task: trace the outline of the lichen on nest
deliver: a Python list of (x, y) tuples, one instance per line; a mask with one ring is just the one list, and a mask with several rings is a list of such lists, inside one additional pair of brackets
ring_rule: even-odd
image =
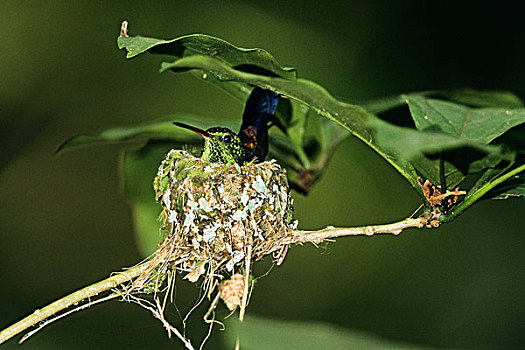
[(237, 273), (249, 274), (245, 267), (247, 254), (251, 260), (258, 260), (269, 254), (283, 251), (286, 244), (282, 242), (292, 234), (297, 223), (293, 218), (293, 204), (285, 171), (274, 160), (257, 164), (251, 163), (246, 165), (211, 163), (180, 150), (171, 150), (160, 165), (154, 184), (157, 200), (162, 206), (161, 218), (163, 225), (161, 229), (165, 238), (160, 244), (152, 259), (149, 267), (135, 283), (144, 291), (158, 290), (151, 287), (152, 283), (158, 286), (158, 282), (169, 271), (187, 272), (185, 278), (195, 283), (200, 277), (225, 279)]

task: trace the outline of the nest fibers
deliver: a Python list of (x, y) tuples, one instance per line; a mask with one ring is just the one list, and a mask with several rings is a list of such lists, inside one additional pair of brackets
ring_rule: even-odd
[(219, 293), (231, 311), (239, 306), (246, 290), (239, 281), (243, 275), (247, 284), (251, 260), (258, 260), (271, 253), (286, 252), (286, 245), (283, 241), (291, 236), (297, 223), (293, 221), (292, 201), (285, 171), (274, 160), (257, 164), (251, 163), (246, 165), (211, 163), (195, 157), (184, 151), (172, 150), (166, 156), (159, 168), (154, 184), (157, 199), (162, 205), (163, 210), (161, 216), (164, 224), (161, 230), (166, 237), (159, 245), (148, 268), (134, 283), (141, 291), (150, 293), (158, 290), (166, 276), (177, 270), (188, 273), (184, 277), (194, 283), (203, 275), (209, 297), (215, 284), (211, 281), (222, 280)]

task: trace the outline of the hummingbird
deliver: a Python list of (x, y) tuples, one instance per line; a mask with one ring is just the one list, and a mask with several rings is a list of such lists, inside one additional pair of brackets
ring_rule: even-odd
[(227, 128), (218, 127), (214, 127), (204, 130), (179, 122), (173, 122), (174, 125), (187, 129), (196, 133), (203, 137), (203, 144), (201, 158), (210, 162), (229, 163), (236, 163), (240, 165), (244, 165), (254, 160), (257, 162), (263, 162), (268, 152), (268, 130), (270, 121), (275, 114), (279, 98), (277, 94), (271, 91), (255, 87), (248, 98), (243, 115), (242, 125), (238, 134)]

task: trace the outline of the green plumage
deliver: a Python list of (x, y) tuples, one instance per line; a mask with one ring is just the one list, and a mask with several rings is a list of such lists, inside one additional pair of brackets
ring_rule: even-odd
[(245, 152), (240, 139), (234, 132), (226, 128), (215, 127), (217, 128), (211, 128), (205, 131), (212, 137), (205, 137), (201, 157), (207, 161), (229, 164), (227, 163), (236, 163), (244, 166)]

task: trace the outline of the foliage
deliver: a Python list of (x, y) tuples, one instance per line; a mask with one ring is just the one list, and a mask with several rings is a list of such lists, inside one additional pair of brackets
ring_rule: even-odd
[[(291, 185), (304, 195), (320, 177), (335, 147), (351, 133), (379, 154), (405, 177), (428, 205), (417, 177), (422, 177), (439, 186), (442, 193), (457, 186), (466, 191), (467, 195), (441, 217), (441, 221), (452, 220), (475, 202), (483, 198), (505, 199), (524, 196), (525, 146), (523, 142), (525, 115), (525, 109), (519, 99), (509, 92), (466, 89), (444, 90), (411, 93), (365, 102), (359, 105), (337, 101), (321, 86), (309, 80), (298, 78), (295, 69), (284, 67), (269, 53), (261, 49), (245, 49), (236, 47), (220, 39), (205, 35), (195, 34), (171, 40), (122, 36), (117, 39), (119, 48), (127, 50), (127, 57), (131, 58), (147, 52), (167, 56), (168, 61), (161, 63), (161, 72), (190, 72), (194, 76), (224, 90), (244, 103), (251, 90), (251, 86), (258, 86), (278, 92), (282, 97), (277, 113), (276, 128), (271, 128), (270, 155), (287, 168)], [(134, 207), (136, 218), (145, 206), (152, 212), (159, 209), (154, 202), (151, 181), (155, 170), (148, 167), (160, 161), (169, 148), (183, 144), (197, 148), (201, 141), (199, 137), (172, 126), (171, 121), (187, 121), (205, 128), (214, 125), (205, 119), (188, 116), (171, 116), (161, 120), (138, 126), (107, 129), (95, 135), (81, 135), (68, 140), (60, 149), (99, 142), (118, 141), (134, 139), (149, 140), (143, 148), (126, 152), (124, 158), (125, 187)], [(138, 188), (144, 188), (140, 196), (132, 195)], [(139, 236), (149, 236), (144, 231)]]

